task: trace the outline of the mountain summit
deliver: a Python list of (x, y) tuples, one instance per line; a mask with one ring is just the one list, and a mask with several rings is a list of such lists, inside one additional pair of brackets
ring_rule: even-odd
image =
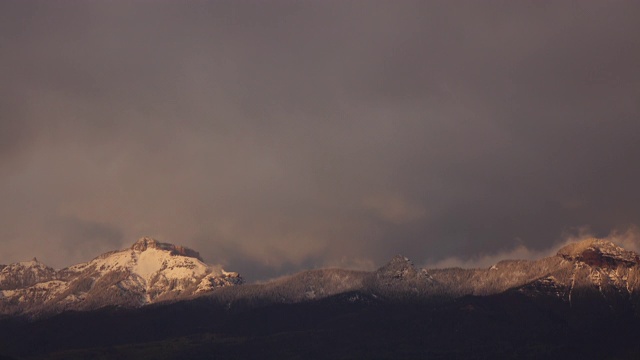
[(220, 287), (242, 284), (244, 280), (237, 273), (227, 272), (218, 267), (211, 266), (204, 263), (197, 252), (188, 248), (160, 242), (144, 236), (129, 248), (119, 251), (105, 253), (88, 262), (75, 265), (57, 271), (36, 261), (26, 262), (3, 266), (0, 272), (0, 313), (6, 314), (59, 312), (65, 310), (89, 310), (111, 305), (135, 307), (162, 301), (183, 299), (199, 293), (204, 293)]
[(167, 243), (162, 243), (152, 238), (148, 237), (142, 237), (131, 246), (131, 250), (143, 252), (148, 249), (164, 250), (169, 252), (172, 255), (177, 255), (195, 258), (202, 261), (199, 253), (189, 248), (175, 245)]

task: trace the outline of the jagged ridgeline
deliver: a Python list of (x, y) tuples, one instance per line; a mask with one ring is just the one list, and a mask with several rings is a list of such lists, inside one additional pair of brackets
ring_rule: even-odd
[(114, 305), (132, 308), (165, 301), (179, 301), (202, 297), (232, 307), (251, 307), (280, 303), (286, 304), (314, 301), (343, 294), (350, 301), (382, 301), (432, 299), (454, 299), (469, 295), (484, 296), (509, 292), (514, 292), (530, 297), (550, 297), (574, 306), (597, 299), (613, 309), (618, 307), (631, 308), (636, 314), (640, 314), (640, 259), (638, 255), (605, 240), (591, 239), (565, 246), (553, 256), (537, 260), (504, 260), (486, 269), (419, 269), (407, 257), (397, 256), (374, 272), (334, 269), (311, 270), (259, 284), (244, 284), (241, 276), (204, 263), (196, 251), (180, 246), (163, 243), (146, 237), (140, 239), (128, 249), (106, 253), (90, 261), (57, 271), (35, 260), (0, 267), (0, 311), (6, 315), (26, 314), (32, 316), (41, 316), (69, 310), (91, 310)]
[(383, 301), (434, 299), (454, 299), (469, 295), (484, 296), (512, 292), (531, 297), (549, 297), (567, 303), (570, 307), (585, 302), (593, 303), (594, 298), (598, 301), (608, 303), (611, 308), (622, 306), (626, 309), (631, 307), (640, 315), (640, 262), (637, 254), (623, 249), (608, 241), (597, 239), (590, 239), (563, 247), (553, 256), (537, 260), (503, 260), (488, 268), (478, 269), (449, 268), (443, 269), (418, 269), (407, 257), (395, 256), (390, 262), (373, 272), (333, 269), (311, 270), (262, 284), (245, 285), (241, 287), (220, 289), (206, 295), (235, 307), (250, 304), (291, 303), (316, 300), (345, 293), (354, 301), (366, 301), (372, 299)]

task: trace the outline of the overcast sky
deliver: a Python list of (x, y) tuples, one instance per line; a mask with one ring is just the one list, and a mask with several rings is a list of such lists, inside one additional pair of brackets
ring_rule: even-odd
[(107, 250), (125, 248), (144, 235), (197, 249), (209, 263), (220, 263), (254, 281), (321, 266), (375, 269), (396, 254), (405, 254), (417, 264), (431, 264), (454, 258), (464, 262), (525, 249), (534, 253), (552, 248), (582, 228), (600, 237), (640, 222), (640, 1), (211, 1), (0, 1), (0, 264), (36, 257), (56, 268), (87, 260)]

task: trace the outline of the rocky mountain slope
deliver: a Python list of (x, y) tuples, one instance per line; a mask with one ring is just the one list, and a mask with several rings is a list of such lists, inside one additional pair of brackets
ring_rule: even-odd
[(546, 296), (555, 298), (571, 306), (584, 297), (597, 298), (612, 305), (623, 302), (635, 307), (640, 315), (640, 259), (636, 253), (625, 250), (608, 241), (597, 239), (590, 239), (564, 246), (553, 256), (537, 260), (503, 260), (488, 268), (480, 269), (467, 269), (457, 268), (435, 269), (417, 268), (407, 257), (397, 256), (376, 271), (368, 272), (337, 269), (310, 270), (262, 284), (245, 285), (241, 287), (222, 289), (207, 294), (210, 298), (229, 305), (248, 304), (294, 303), (321, 299), (349, 292), (356, 299), (376, 298), (385, 300), (442, 298), (453, 299), (469, 295), (486, 296), (511, 291), (534, 297)]
[(443, 295), (451, 297), (470, 295), (482, 296), (501, 293), (507, 291), (516, 291), (529, 296), (553, 296), (572, 305), (578, 295), (594, 295), (606, 301), (615, 302), (622, 300), (640, 304), (640, 257), (634, 252), (625, 250), (609, 241), (598, 239), (589, 239), (579, 242), (570, 244), (560, 249), (555, 256), (532, 261), (524, 260), (503, 260), (487, 269), (423, 269), (414, 276), (404, 280), (407, 284), (416, 288), (423, 295)]
[(216, 288), (241, 284), (243, 280), (237, 273), (229, 272), (205, 264), (197, 252), (184, 247), (161, 243), (153, 239), (145, 237), (140, 239), (128, 249), (106, 253), (90, 261), (59, 270), (55, 270), (37, 261), (23, 262), (0, 267), (0, 313), (7, 315), (18, 314), (38, 314), (55, 313), (67, 310), (89, 310), (111, 305), (135, 307), (167, 300), (176, 300), (211, 291)]

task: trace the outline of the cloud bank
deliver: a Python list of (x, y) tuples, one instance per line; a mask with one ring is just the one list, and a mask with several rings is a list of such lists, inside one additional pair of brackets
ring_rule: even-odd
[(537, 255), (558, 244), (566, 231), (587, 225), (599, 237), (640, 222), (639, 120), (640, 5), (633, 2), (583, 1), (579, 3), (410, 1), (353, 3), (340, 1), (91, 2), (3, 1), (0, 5), (0, 46), (3, 50), (0, 87), (0, 218), (1, 264), (36, 257), (58, 268), (83, 261), (104, 251), (128, 246), (143, 235), (196, 248), (208, 262), (220, 263), (250, 279), (265, 279), (306, 268), (337, 264), (366, 268), (380, 265), (396, 253), (435, 263), (454, 257), (466, 262), (487, 254)]

